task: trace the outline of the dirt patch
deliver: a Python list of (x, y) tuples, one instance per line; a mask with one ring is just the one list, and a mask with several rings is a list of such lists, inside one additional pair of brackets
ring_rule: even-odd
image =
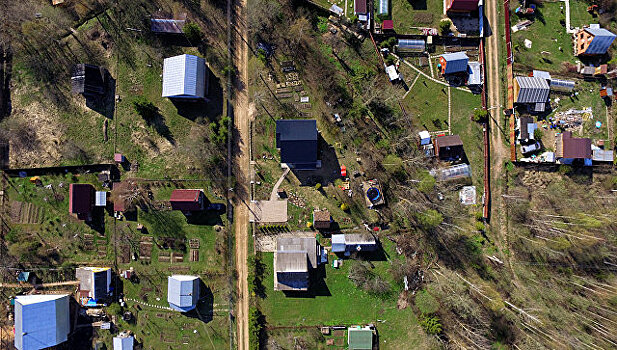
[(399, 310), (407, 308), (409, 303), (407, 292), (406, 293), (405, 291), (400, 294), (398, 299), (397, 302), (397, 309), (399, 309)]
[(57, 110), (51, 106), (44, 106), (39, 102), (33, 102), (26, 106), (15, 103), (10, 122), (8, 126), (10, 135), (9, 146), (10, 167), (28, 167), (52, 165), (56, 164), (61, 158), (61, 143), (64, 137), (65, 129), (54, 116), (58, 114)]
[(526, 188), (533, 188), (537, 189), (540, 188), (544, 189), (555, 179), (555, 175), (550, 173), (542, 172), (543, 171), (526, 170), (520, 177), (520, 179)]

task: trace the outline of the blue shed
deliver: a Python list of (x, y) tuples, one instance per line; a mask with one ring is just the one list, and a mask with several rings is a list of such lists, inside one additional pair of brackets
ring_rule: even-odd
[(66, 341), (70, 330), (69, 299), (69, 295), (29, 295), (25, 296), (17, 296), (15, 299), (14, 319), (15, 323), (15, 334), (14, 345), (19, 350), (36, 350), (54, 346)]
[(186, 99), (191, 100), (204, 99), (208, 91), (208, 71), (205, 59), (200, 57), (185, 54), (164, 59), (163, 74), (163, 82), (162, 97), (166, 97), (176, 99)]
[(178, 311), (185, 312), (193, 310), (196, 306), (199, 299), (199, 277), (186, 275), (173, 275), (168, 277), (168, 300), (170, 307)]
[(298, 169), (315, 169), (318, 163), (317, 156), (318, 134), (316, 124), (316, 120), (276, 120), (276, 147), (280, 149), (281, 155), (281, 163), (287, 164), (291, 167)]
[(465, 52), (461, 52), (449, 53), (444, 54), (440, 56), (441, 75), (450, 74), (462, 73), (467, 72), (467, 68), (469, 59)]

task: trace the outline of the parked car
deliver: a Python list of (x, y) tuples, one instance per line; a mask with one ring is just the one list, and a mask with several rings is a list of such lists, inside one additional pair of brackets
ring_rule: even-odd
[(524, 154), (529, 154), (540, 150), (541, 148), (541, 144), (538, 142), (534, 142), (534, 143), (527, 145), (522, 145), (521, 148), (521, 152)]
[(214, 211), (220, 213), (226, 212), (225, 211), (225, 205), (221, 203), (210, 203), (206, 208), (207, 211)]

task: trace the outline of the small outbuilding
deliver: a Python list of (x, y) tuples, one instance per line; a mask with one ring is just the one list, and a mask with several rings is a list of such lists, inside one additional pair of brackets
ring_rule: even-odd
[(172, 210), (179, 210), (185, 212), (193, 212), (200, 211), (204, 210), (206, 205), (207, 199), (202, 189), (174, 189), (171, 195), (170, 202)]
[(346, 256), (348, 256), (355, 252), (355, 253), (370, 252), (377, 250), (377, 242), (374, 236), (369, 233), (364, 233), (358, 234), (332, 234), (332, 253), (342, 253)]
[(19, 350), (32, 350), (52, 347), (67, 341), (71, 327), (70, 323), (69, 306), (69, 295), (25, 295), (15, 297), (14, 320), (14, 346)]
[(106, 91), (106, 82), (107, 72), (105, 68), (93, 65), (81, 63), (73, 66), (71, 80), (72, 92), (76, 94), (81, 94), (87, 97), (104, 95)]
[(185, 25), (186, 21), (183, 19), (171, 19), (155, 18), (151, 18), (151, 32), (155, 34), (183, 34), (183, 29)]
[(483, 79), (482, 75), (481, 66), (479, 62), (475, 61), (473, 62), (469, 62), (468, 65), (468, 74), (467, 85), (470, 86), (481, 86), (483, 83)]
[(448, 53), (441, 55), (439, 59), (439, 63), (441, 70), (441, 74), (444, 75), (467, 73), (469, 59), (465, 52), (460, 52)]
[(163, 72), (163, 82), (162, 97), (167, 97), (171, 99), (184, 100), (207, 100), (209, 72), (204, 58), (192, 55), (185, 54), (164, 59)]
[(287, 120), (284, 119), (276, 121), (276, 147), (280, 149), (281, 159), (281, 163), (285, 164), (291, 168), (308, 170), (317, 168), (319, 163), (317, 158), (318, 150), (318, 133), (316, 125), (316, 120)]
[(199, 299), (199, 285), (200, 281), (198, 276), (180, 275), (173, 275), (168, 277), (168, 300), (170, 307), (178, 311), (187, 312), (195, 309)]
[(113, 338), (113, 350), (133, 350), (134, 346), (134, 338), (129, 332), (125, 331), (123, 331)]
[(445, 3), (446, 8), (446, 12), (450, 13), (454, 12), (463, 13), (469, 13), (478, 10), (478, 6), (479, 0), (446, 0)]
[(76, 277), (79, 282), (79, 300), (82, 305), (87, 306), (97, 306), (105, 301), (111, 294), (111, 268), (107, 267), (81, 267), (76, 269)]
[(105, 191), (96, 191), (95, 194), (95, 207), (106, 207), (107, 203), (107, 192)]
[(69, 185), (69, 213), (72, 214), (81, 220), (91, 220), (91, 213), (94, 205), (95, 189), (91, 184), (80, 184), (74, 183)]
[(461, 159), (464, 153), (463, 143), (459, 135), (449, 135), (445, 136), (440, 136), (435, 138), (434, 141), (435, 156), (441, 160), (450, 161), (457, 160)]
[(373, 350), (373, 330), (368, 326), (362, 327), (359, 326), (355, 327), (348, 327), (348, 349), (353, 350)]
[(537, 129), (537, 125), (534, 121), (533, 117), (519, 117), (517, 121), (517, 125), (519, 132), (518, 137), (519, 143), (527, 143), (535, 140), (535, 130)]
[(326, 209), (322, 210), (314, 210), (313, 215), (313, 227), (318, 230), (326, 230), (330, 229), (332, 222), (332, 218), (330, 212)]

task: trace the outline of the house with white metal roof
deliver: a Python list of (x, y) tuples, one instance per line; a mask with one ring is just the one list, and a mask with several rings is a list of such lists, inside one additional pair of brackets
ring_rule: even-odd
[(193, 310), (197, 305), (199, 298), (199, 276), (181, 275), (173, 275), (168, 277), (168, 300), (170, 307), (178, 311), (185, 312)]
[(208, 92), (208, 82), (209, 72), (204, 58), (199, 57), (192, 55), (185, 54), (164, 59), (163, 72), (163, 82), (162, 97), (167, 97), (172, 99), (189, 100), (207, 100), (206, 96)]
[(14, 329), (15, 333), (14, 344), (18, 350), (36, 350), (51, 347), (67, 341), (70, 330), (69, 299), (69, 295), (26, 295), (15, 297), (14, 322)]
[(129, 333), (125, 331), (118, 334), (118, 335), (113, 338), (113, 350), (133, 350), (134, 346), (134, 337)]

